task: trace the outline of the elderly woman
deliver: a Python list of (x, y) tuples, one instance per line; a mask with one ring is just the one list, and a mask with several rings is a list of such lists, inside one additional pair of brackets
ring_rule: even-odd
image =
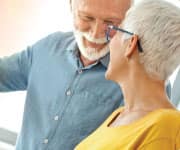
[(108, 40), (111, 40), (110, 45), (110, 63), (106, 75), (107, 79), (114, 81), (120, 85), (124, 94), (125, 102), (125, 106), (116, 110), (98, 129), (76, 147), (75, 150), (155, 150), (180, 150), (180, 112), (175, 109), (171, 103), (170, 103), (165, 91), (165, 82), (171, 74), (180, 63), (180, 9), (167, 2), (160, 0), (145, 0), (135, 5), (129, 10), (121, 27), (110, 26), (107, 32)]

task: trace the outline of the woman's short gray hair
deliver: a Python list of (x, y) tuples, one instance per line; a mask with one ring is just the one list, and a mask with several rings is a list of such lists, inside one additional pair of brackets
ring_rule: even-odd
[(140, 40), (141, 45), (144, 51), (143, 53), (140, 53), (140, 61), (144, 66), (147, 72), (151, 75), (156, 75), (159, 79), (163, 80), (167, 80), (168, 78), (180, 63), (180, 8), (179, 8), (172, 4), (163, 0), (143, 0), (138, 3), (134, 4), (129, 10), (126, 15), (126, 17), (123, 23), (123, 28), (138, 35)]

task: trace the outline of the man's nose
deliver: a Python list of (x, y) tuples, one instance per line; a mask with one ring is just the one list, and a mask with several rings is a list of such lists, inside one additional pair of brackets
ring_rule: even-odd
[(91, 29), (90, 33), (91, 31), (91, 36), (95, 38), (100, 38), (105, 37), (106, 30), (107, 26), (103, 21), (96, 21), (96, 23), (95, 21), (93, 25), (92, 23)]

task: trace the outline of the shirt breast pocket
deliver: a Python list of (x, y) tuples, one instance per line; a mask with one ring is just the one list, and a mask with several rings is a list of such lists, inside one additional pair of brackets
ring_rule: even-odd
[(79, 131), (80, 136), (84, 136), (90, 133), (96, 129), (112, 112), (116, 108), (118, 107), (118, 104), (114, 102), (111, 96), (103, 95), (101, 93), (97, 93), (99, 94), (89, 91), (85, 91), (78, 93), (74, 93), (74, 95), (70, 103), (69, 107), (74, 107), (71, 109), (67, 109), (72, 111), (70, 112), (69, 112), (72, 118), (76, 118), (77, 119), (73, 119), (73, 125), (75, 125)]

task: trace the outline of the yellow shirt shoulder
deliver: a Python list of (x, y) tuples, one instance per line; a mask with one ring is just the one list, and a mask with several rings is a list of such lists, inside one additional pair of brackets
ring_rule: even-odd
[(162, 109), (156, 110), (139, 119), (128, 125), (124, 125), (116, 127), (108, 127), (108, 125), (124, 108), (120, 108), (115, 111), (112, 114), (99, 128), (80, 143), (76, 146), (75, 150), (147, 150), (157, 150), (161, 149), (166, 150), (180, 150), (180, 112), (176, 110), (170, 109)]

